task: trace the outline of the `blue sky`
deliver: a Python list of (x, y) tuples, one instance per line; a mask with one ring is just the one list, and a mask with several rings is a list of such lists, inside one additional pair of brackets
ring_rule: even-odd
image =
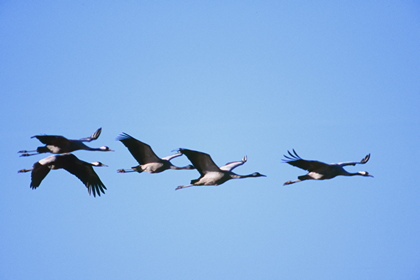
[[(120, 1), (2, 1), (0, 5), (0, 70), (2, 153), (3, 194), (0, 199), (0, 279), (388, 279), (420, 279), (420, 247), (418, 163), (419, 154), (420, 30), (419, 4), (414, 1)], [(241, 175), (259, 171), (268, 177), (233, 180), (217, 187), (197, 187), (174, 191), (176, 187), (200, 176), (196, 170), (167, 171), (160, 174), (117, 174), (116, 169), (136, 166), (135, 160), (116, 138), (122, 131), (146, 142), (163, 158), (179, 147), (208, 152), (219, 165), (248, 156), (248, 162), (234, 171)], [(116, 152), (75, 152), (84, 161), (100, 161), (110, 166), (95, 169), (109, 190), (99, 198), (90, 197), (78, 178), (62, 170), (52, 171), (37, 190), (30, 190), (30, 174), (18, 174), (17, 170), (30, 167), (44, 155), (19, 158), (17, 151), (41, 146), (31, 135), (54, 134), (76, 139), (88, 136), (101, 126), (103, 135), (90, 146), (108, 145)], [(368, 170), (375, 178), (341, 177), (325, 181), (307, 181), (285, 187), (283, 183), (306, 172), (281, 162), (282, 155), (293, 148), (304, 158), (327, 162), (358, 161), (370, 152), (372, 156), (367, 164), (346, 168), (351, 171)], [(189, 163), (185, 156), (172, 160), (180, 167)]]

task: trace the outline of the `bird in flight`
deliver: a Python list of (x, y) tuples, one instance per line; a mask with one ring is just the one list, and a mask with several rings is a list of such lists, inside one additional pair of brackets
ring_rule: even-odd
[(136, 139), (125, 133), (122, 133), (117, 139), (123, 143), (127, 147), (129, 151), (139, 164), (131, 169), (119, 169), (116, 171), (120, 173), (133, 172), (138, 172), (159, 173), (169, 169), (179, 170), (184, 169), (195, 169), (192, 165), (181, 167), (174, 166), (170, 161), (172, 159), (178, 157), (182, 155), (182, 153), (178, 153), (163, 158), (159, 158), (154, 152), (151, 147), (147, 144)]
[(309, 171), (306, 175), (298, 176), (298, 180), (290, 181), (285, 182), (284, 185), (288, 185), (302, 181), (311, 179), (315, 180), (319, 180), (330, 179), (340, 175), (345, 176), (353, 176), (358, 175), (368, 177), (374, 177), (366, 171), (360, 171), (353, 173), (348, 172), (342, 167), (347, 166), (353, 166), (357, 164), (365, 164), (370, 158), (370, 154), (366, 155), (360, 162), (349, 162), (337, 163), (329, 164), (318, 161), (312, 160), (304, 160), (298, 155), (293, 148), (293, 153), (288, 150), (288, 155), (284, 155), (285, 159), (282, 160), (293, 166)]
[(39, 154), (44, 153), (51, 153), (56, 154), (69, 153), (77, 150), (100, 151), (112, 151), (108, 146), (102, 146), (98, 148), (91, 148), (84, 144), (84, 142), (89, 142), (97, 139), (101, 135), (102, 128), (100, 128), (95, 132), (91, 136), (76, 140), (68, 139), (63, 136), (57, 135), (35, 135), (30, 138), (36, 138), (46, 146), (39, 147), (35, 150), (31, 151), (23, 150), (17, 153), (21, 153), (20, 157), (30, 156)]
[(215, 164), (210, 155), (202, 152), (186, 149), (180, 149), (179, 152), (186, 155), (193, 165), (199, 172), (201, 175), (198, 179), (192, 180), (190, 185), (180, 186), (175, 189), (178, 190), (184, 188), (193, 186), (206, 185), (219, 185), (231, 179), (238, 179), (252, 177), (264, 177), (266, 176), (257, 172), (247, 175), (239, 175), (232, 172), (233, 169), (244, 164), (247, 160), (246, 156), (240, 161), (230, 162), (223, 166), (219, 167)]
[(47, 175), (51, 169), (64, 169), (79, 178), (87, 188), (89, 194), (93, 194), (93, 196), (100, 195), (105, 192), (106, 188), (96, 173), (93, 169), (93, 166), (108, 166), (99, 162), (94, 162), (90, 163), (80, 160), (72, 154), (62, 154), (58, 155), (52, 155), (41, 160), (35, 163), (32, 168), (19, 170), (18, 173), (23, 173), (31, 171), (31, 182), (30, 187), (34, 189), (38, 188), (42, 181)]

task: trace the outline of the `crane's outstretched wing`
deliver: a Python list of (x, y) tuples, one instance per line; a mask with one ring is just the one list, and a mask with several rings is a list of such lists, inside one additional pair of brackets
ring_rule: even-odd
[(220, 167), (220, 169), (226, 171), (230, 171), (239, 166), (243, 165), (247, 160), (247, 156), (243, 156), (245, 157), (240, 161), (228, 162), (230, 163), (228, 163), (223, 166)]
[(288, 152), (289, 156), (283, 155), (287, 159), (282, 159), (289, 164), (302, 169), (306, 170), (310, 172), (318, 169), (321, 168), (329, 166), (328, 164), (322, 162), (311, 160), (305, 160), (300, 157), (293, 148), (293, 155), (289, 150)]
[(79, 139), (79, 141), (88, 142), (98, 139), (99, 135), (100, 136), (102, 129), (103, 128), (99, 128), (96, 132), (94, 132), (91, 136)]
[(181, 155), (183, 154), (178, 151), (176, 154), (168, 156), (162, 158), (162, 160), (166, 160), (169, 161), (174, 158), (181, 156), (183, 156)]
[(60, 161), (60, 165), (61, 164), (65, 170), (79, 178), (88, 189), (88, 193), (96, 197), (96, 195), (100, 196), (102, 192), (105, 193), (106, 188), (94, 170), (91, 164), (80, 160), (75, 156), (71, 154), (67, 154), (59, 157), (64, 159)]
[(36, 138), (41, 142), (44, 144), (48, 145), (52, 145), (60, 147), (63, 147), (69, 145), (70, 141), (66, 138), (62, 136), (56, 135), (36, 135), (31, 137), (32, 138)]
[(38, 162), (36, 162), (33, 167), (33, 169), (31, 173), (31, 183), (30, 187), (33, 189), (36, 189), (40, 185), (42, 181), (47, 175), (50, 171), (51, 169), (47, 166), (49, 165), (42, 165)]
[(149, 145), (138, 140), (125, 133), (123, 133), (116, 139), (122, 142), (128, 149), (132, 155), (137, 161), (139, 164), (143, 164), (153, 162), (160, 162), (161, 160), (153, 151), (151, 147)]
[(189, 160), (190, 160), (194, 167), (198, 170), (201, 175), (204, 175), (205, 173), (213, 171), (218, 172), (220, 171), (219, 167), (215, 164), (210, 155), (205, 153), (187, 149), (181, 149), (183, 148), (179, 149), (180, 153), (185, 154)]
[(366, 155), (360, 162), (349, 162), (337, 163), (336, 165), (342, 166), (346, 166), (353, 165), (353, 166), (357, 164), (364, 164), (368, 162), (370, 158), (370, 154)]

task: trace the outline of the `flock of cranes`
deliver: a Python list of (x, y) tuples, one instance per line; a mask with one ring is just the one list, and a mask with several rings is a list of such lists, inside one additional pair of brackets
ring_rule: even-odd
[[(194, 186), (202, 186), (219, 185), (231, 179), (237, 179), (253, 177), (267, 177), (257, 172), (246, 175), (235, 174), (232, 170), (244, 164), (247, 160), (246, 156), (240, 161), (234, 161), (218, 167), (212, 159), (210, 155), (202, 152), (181, 148), (175, 154), (162, 158), (158, 157), (149, 145), (138, 140), (123, 132), (117, 139), (125, 145), (139, 165), (133, 167), (129, 169), (118, 169), (117, 173), (138, 172), (159, 173), (169, 169), (180, 170), (186, 170), (196, 169), (201, 175), (198, 179), (194, 179), (188, 185), (178, 186), (176, 190)], [(36, 189), (47, 175), (51, 169), (64, 169), (79, 178), (87, 188), (89, 193), (96, 197), (105, 192), (106, 188), (92, 167), (107, 166), (100, 162), (89, 163), (81, 160), (71, 153), (78, 150), (99, 151), (114, 151), (106, 146), (91, 148), (83, 143), (95, 140), (100, 136), (102, 129), (100, 128), (89, 137), (76, 140), (68, 139), (62, 136), (54, 135), (39, 135), (33, 136), (46, 145), (31, 151), (23, 150), (18, 152), (23, 157), (47, 153), (53, 154), (35, 163), (32, 168), (19, 170), (19, 174), (31, 171), (31, 188)], [(348, 172), (342, 167), (346, 166), (367, 163), (370, 158), (370, 153), (359, 162), (348, 162), (328, 164), (318, 161), (302, 159), (293, 149), (292, 152), (288, 151), (288, 155), (284, 155), (283, 161), (291, 165), (309, 171), (306, 175), (298, 176), (297, 180), (284, 182), (284, 186), (310, 179), (317, 180), (329, 179), (339, 176), (353, 176), (358, 175), (368, 177), (374, 177), (364, 170), (354, 173)], [(186, 156), (192, 164), (182, 167), (175, 166), (169, 161), (182, 155)]]

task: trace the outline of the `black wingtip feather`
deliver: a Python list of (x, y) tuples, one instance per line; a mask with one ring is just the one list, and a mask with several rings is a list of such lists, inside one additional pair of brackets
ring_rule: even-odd
[(105, 194), (105, 190), (108, 189), (102, 184), (94, 184), (96, 185), (92, 185), (88, 186), (88, 192), (90, 196), (91, 194), (95, 197), (97, 196), (101, 196), (101, 194)]
[(288, 155), (282, 155), (287, 159), (282, 159), (287, 162), (289, 161), (293, 161), (296, 160), (301, 159), (301, 158), (293, 148), (292, 151), (292, 152), (288, 150)]
[(116, 139), (116, 140), (121, 141), (122, 141), (129, 138), (134, 138), (128, 134), (124, 132), (120, 134)]

